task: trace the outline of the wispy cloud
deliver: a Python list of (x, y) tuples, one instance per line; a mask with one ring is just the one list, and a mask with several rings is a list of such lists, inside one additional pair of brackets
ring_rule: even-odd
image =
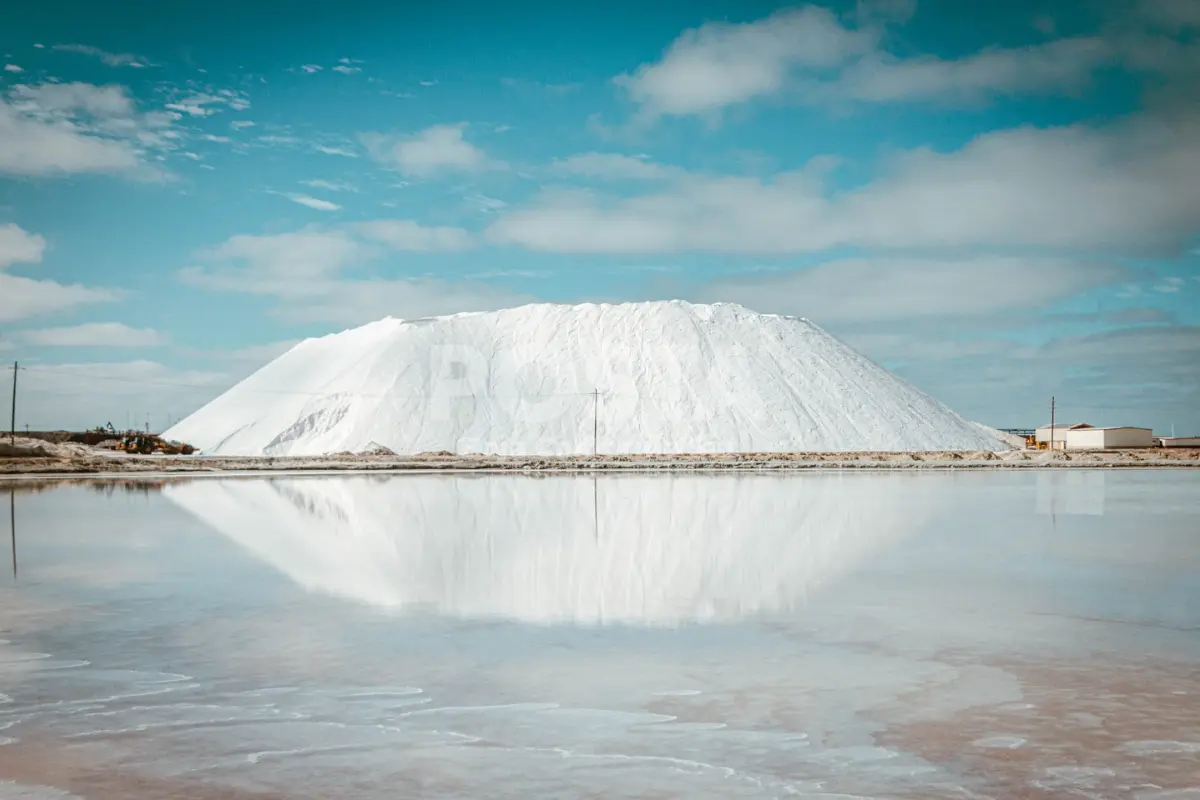
[(18, 65), (9, 63), (4, 65), (3, 70), (10, 73), (22, 73), (24, 70)]
[(98, 58), (105, 64), (112, 67), (121, 67), (142, 68), (154, 65), (147, 59), (128, 53), (115, 53), (93, 46), (77, 44), (54, 45), (52, 49), (56, 51), (86, 55)]
[(247, 110), (250, 106), (250, 102), (245, 93), (235, 90), (223, 89), (212, 93), (196, 92), (188, 94), (172, 102), (165, 104), (165, 108), (184, 114), (196, 117), (204, 117), (213, 115), (225, 107), (238, 111)]
[(293, 321), (360, 324), (386, 315), (412, 317), (469, 310), (489, 310), (530, 301), (530, 296), (478, 281), (447, 281), (430, 278), (356, 279), (343, 274), (351, 268), (367, 264), (394, 250), (412, 253), (455, 252), (473, 246), (473, 236), (460, 228), (423, 226), (411, 220), (390, 219), (350, 224), (334, 228), (309, 228), (291, 233), (261, 236), (236, 236), (219, 246), (197, 255), (210, 266), (184, 269), (178, 275), (187, 284), (215, 291), (238, 292), (274, 296), (282, 303), (278, 313)]
[(295, 193), (282, 193), (282, 195), (293, 202), (307, 207), (313, 209), (323, 211), (335, 211), (339, 210), (343, 207), (338, 204), (303, 194)]
[(129, 348), (162, 346), (170, 343), (170, 335), (150, 328), (134, 328), (119, 322), (89, 323), (72, 326), (17, 331), (16, 337), (21, 343), (34, 346), (57, 347), (112, 347)]
[(685, 171), (679, 168), (655, 163), (645, 158), (635, 157), (611, 153), (589, 152), (554, 161), (551, 168), (557, 173), (599, 179), (663, 180), (684, 175)]
[(358, 65), (363, 63), (362, 60), (343, 57), (339, 59), (339, 63), (332, 68), (332, 70), (346, 75), (357, 73), (363, 70)]
[(444, 172), (466, 172), (503, 168), (503, 164), (492, 160), (479, 148), (464, 139), (465, 123), (450, 125), (436, 125), (410, 135), (388, 135), (376, 133), (365, 133), (360, 137), (369, 154), (378, 161), (408, 174), (423, 177), (427, 177)]
[(303, 185), (314, 188), (337, 192), (356, 192), (359, 190), (355, 186), (346, 182), (323, 180), (325, 179), (311, 179), (298, 181)]
[(313, 146), (315, 151), (325, 154), (353, 158), (357, 158), (359, 154), (345, 147), (341, 147), (317, 144)]

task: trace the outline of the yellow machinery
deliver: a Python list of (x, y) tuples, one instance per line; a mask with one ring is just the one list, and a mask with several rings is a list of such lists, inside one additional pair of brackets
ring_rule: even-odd
[(188, 444), (182, 443), (175, 444), (168, 442), (157, 436), (151, 434), (127, 433), (122, 439), (118, 449), (128, 453), (136, 453), (146, 455), (157, 453), (169, 455), (190, 455), (195, 452), (195, 448)]

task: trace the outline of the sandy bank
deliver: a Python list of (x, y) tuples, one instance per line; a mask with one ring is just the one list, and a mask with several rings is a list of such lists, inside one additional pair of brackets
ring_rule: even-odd
[(410, 455), (346, 453), (312, 457), (143, 456), (116, 454), (79, 445), (56, 445), (17, 437), (15, 447), (7, 443), (0, 455), (0, 474), (81, 474), (275, 472), (364, 471), (491, 471), (510, 472), (605, 471), (783, 470), (829, 469), (1062, 468), (1200, 468), (1200, 449), (1157, 449), (1062, 453), (1016, 450), (998, 453), (985, 451), (744, 453), (570, 456), (503, 456), (483, 454), (426, 453)]

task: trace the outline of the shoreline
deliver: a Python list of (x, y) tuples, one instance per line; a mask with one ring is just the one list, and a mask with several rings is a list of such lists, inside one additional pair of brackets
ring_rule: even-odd
[(0, 477), (91, 478), (222, 476), (353, 473), (398, 474), (593, 474), (679, 472), (796, 472), (818, 470), (872, 470), (1135, 469), (1200, 469), (1200, 448), (1171, 450), (1158, 449), (1075, 452), (1026, 451), (982, 452), (934, 451), (922, 452), (651, 454), (583, 456), (522, 456), (423, 454), (406, 456), (342, 454), (292, 457), (150, 456), (79, 453), (26, 457), (0, 458)]

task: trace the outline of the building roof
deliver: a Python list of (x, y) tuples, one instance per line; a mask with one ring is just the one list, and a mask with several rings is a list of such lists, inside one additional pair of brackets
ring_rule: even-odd
[[(1095, 427), (1087, 423), (1064, 424), (1066, 423), (1054, 423), (1053, 427), (1056, 431), (1059, 430), (1085, 429)], [(1048, 429), (1052, 426), (1049, 423), (1044, 425), (1040, 426), (1038, 430)]]
[(1085, 426), (1090, 429), (1103, 431), (1108, 430), (1137, 430), (1152, 431), (1152, 429), (1143, 427), (1133, 426), (1111, 426), (1094, 428), (1091, 426)]

